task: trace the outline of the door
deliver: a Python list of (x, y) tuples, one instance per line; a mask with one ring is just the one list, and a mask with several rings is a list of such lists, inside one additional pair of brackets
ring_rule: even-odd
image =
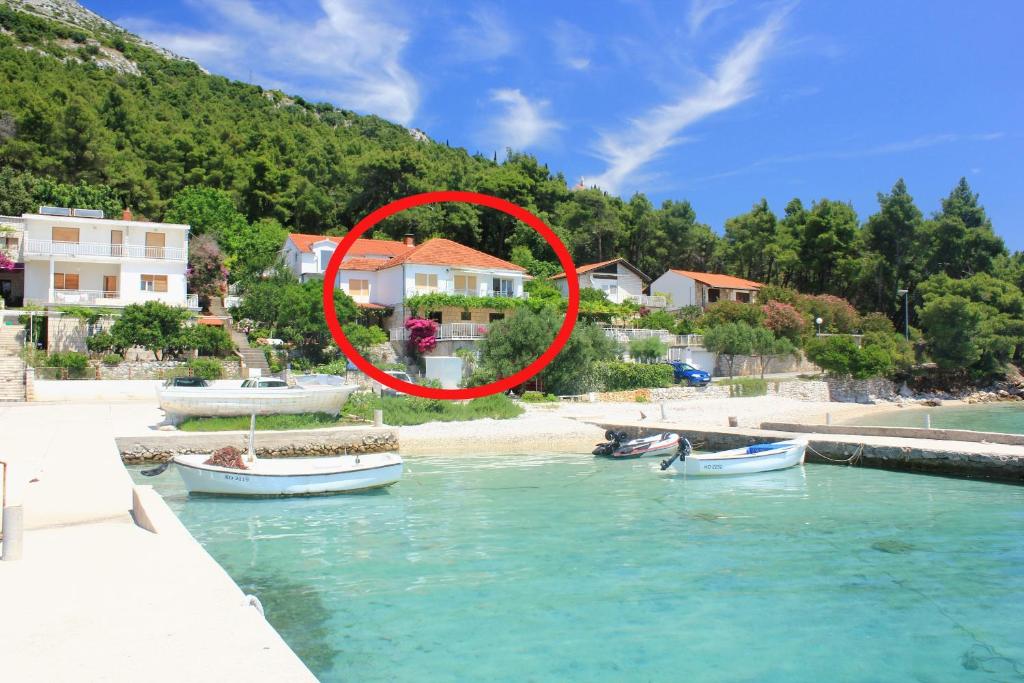
[(0, 297), (4, 302), (6, 307), (13, 305), (13, 281), (4, 279), (6, 280), (0, 280)]
[(123, 230), (111, 230), (110, 236), (111, 256), (123, 256)]
[(54, 227), (51, 229), (52, 251), (53, 255), (75, 255), (78, 253), (79, 233), (79, 228)]
[(146, 258), (164, 258), (165, 249), (165, 240), (166, 236), (164, 233), (146, 232)]
[(118, 276), (114, 275), (106, 275), (103, 279), (103, 294), (104, 298), (118, 298), (119, 294), (118, 280)]

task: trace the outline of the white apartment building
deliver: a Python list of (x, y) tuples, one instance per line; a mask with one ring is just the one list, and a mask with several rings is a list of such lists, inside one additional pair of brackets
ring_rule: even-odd
[[(576, 268), (576, 278), (581, 289), (587, 288), (601, 290), (610, 302), (615, 303), (629, 302), (648, 307), (664, 307), (666, 303), (665, 297), (648, 295), (644, 293), (650, 284), (650, 278), (622, 257), (601, 262), (582, 265)], [(551, 278), (564, 296), (568, 296), (568, 285), (565, 273), (561, 273)]]
[(127, 209), (120, 219), (106, 219), (100, 211), (51, 207), (41, 207), (39, 213), (12, 217), (0, 217), (0, 247), (16, 264), (13, 271), (0, 271), (0, 293), (8, 305), (77, 305), (119, 307), (154, 300), (198, 310), (198, 297), (187, 294), (188, 225), (135, 221)]

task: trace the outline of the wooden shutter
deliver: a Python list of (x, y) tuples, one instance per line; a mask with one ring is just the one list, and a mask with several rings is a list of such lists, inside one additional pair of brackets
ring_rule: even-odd
[(55, 242), (79, 243), (79, 228), (53, 227), (51, 233), (51, 239)]

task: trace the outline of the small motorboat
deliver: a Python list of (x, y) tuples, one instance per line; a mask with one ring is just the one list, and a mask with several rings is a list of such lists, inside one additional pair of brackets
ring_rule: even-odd
[(707, 476), (748, 474), (781, 470), (803, 464), (807, 445), (807, 438), (799, 438), (788, 441), (754, 445), (715, 453), (693, 453), (681, 447), (675, 456), (661, 463), (661, 470), (676, 474)]
[(598, 444), (592, 453), (597, 456), (615, 459), (630, 459), (648, 456), (663, 456), (675, 453), (680, 445), (680, 435), (673, 433), (663, 433), (647, 437), (630, 440), (625, 432), (616, 432), (612, 430), (608, 430), (605, 435), (607, 442)]
[(256, 457), (254, 448), (255, 416), (253, 416), (250, 431), (248, 451), (244, 454), (231, 447), (220, 449), (212, 454), (206, 453), (178, 455), (160, 466), (141, 472), (147, 476), (154, 476), (166, 470), (171, 464), (175, 465), (189, 493), (246, 496), (284, 496), (353, 493), (389, 486), (399, 481), (403, 472), (403, 459), (396, 453), (375, 453), (322, 457), (265, 459)]

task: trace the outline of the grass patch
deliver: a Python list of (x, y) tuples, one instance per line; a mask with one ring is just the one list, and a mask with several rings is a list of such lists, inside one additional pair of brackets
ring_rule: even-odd
[(730, 386), (730, 397), (744, 397), (763, 396), (767, 395), (768, 385), (767, 380), (751, 377), (744, 377), (719, 382), (719, 384)]
[[(354, 422), (345, 415), (339, 417), (324, 413), (304, 413), (261, 416), (256, 416), (256, 430), (288, 430), (325, 428), (345, 425)], [(250, 417), (246, 416), (226, 417), (188, 418), (178, 426), (179, 431), (194, 432), (247, 431), (250, 426)]]
[(375, 409), (383, 409), (383, 419), (385, 424), (394, 426), (415, 425), (438, 421), (464, 421), (488, 418), (499, 419), (511, 419), (523, 413), (524, 409), (506, 396), (500, 394), (471, 400), (465, 403), (445, 400), (426, 399), (412, 396), (380, 397), (365, 393), (351, 396), (344, 408), (346, 414), (360, 419), (371, 420)]
[(561, 401), (556, 395), (544, 393), (537, 391), (526, 391), (520, 398), (521, 401), (528, 403), (557, 403)]

